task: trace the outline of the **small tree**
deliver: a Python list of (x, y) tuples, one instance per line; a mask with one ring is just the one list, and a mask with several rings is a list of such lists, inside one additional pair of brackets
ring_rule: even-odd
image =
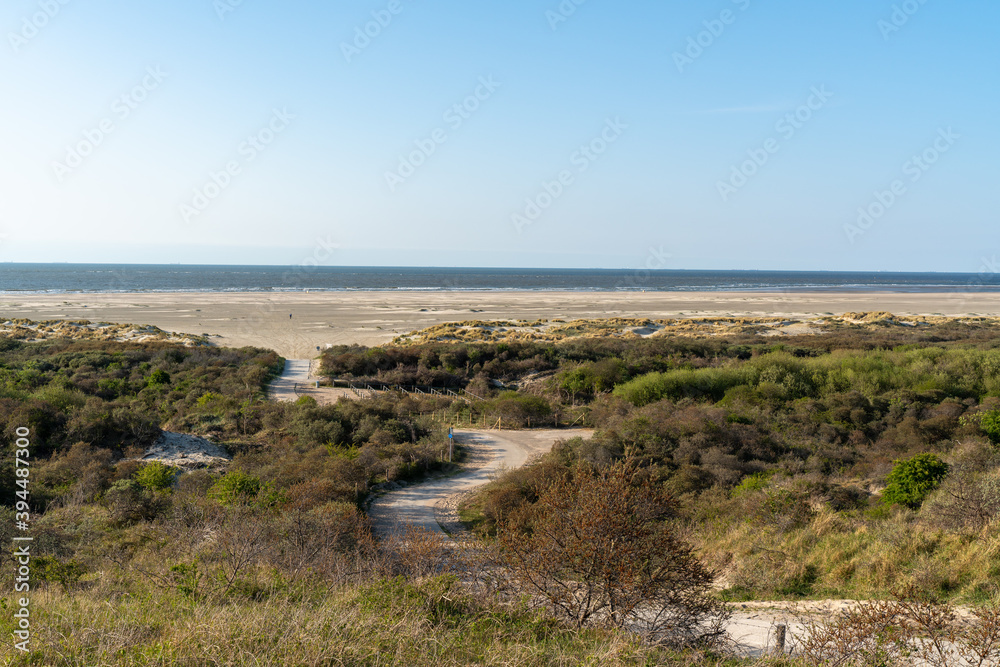
[(526, 506), (517, 512), (529, 512), (531, 517), (513, 516), (500, 523), (498, 533), (501, 559), (529, 594), (541, 596), (556, 614), (580, 627), (597, 622), (640, 631), (656, 641), (673, 644), (705, 643), (721, 635), (721, 624), (727, 616), (724, 606), (709, 594), (714, 575), (696, 558), (691, 547), (680, 539), (670, 519), (673, 503), (667, 494), (647, 481), (634, 483), (635, 469), (622, 463), (600, 472), (584, 467), (578, 468), (571, 479), (562, 479), (545, 491), (534, 506)]
[(896, 461), (893, 469), (887, 479), (887, 487), (883, 494), (883, 501), (887, 504), (898, 504), (914, 509), (918, 508), (929, 493), (938, 487), (947, 474), (950, 467), (934, 454), (919, 454), (907, 460)]

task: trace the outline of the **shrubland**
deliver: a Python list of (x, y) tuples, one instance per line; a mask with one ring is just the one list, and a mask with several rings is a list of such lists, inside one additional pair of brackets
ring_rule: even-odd
[(974, 328), (964, 337), (951, 325), (941, 329), (808, 336), (775, 343), (713, 340), (700, 347), (683, 340), (676, 355), (660, 354), (676, 366), (638, 373), (620, 348), (604, 359), (573, 363), (555, 374), (540, 394), (555, 402), (564, 395), (563, 378), (587, 376), (598, 363), (618, 374), (613, 388), (595, 391), (587, 405), (595, 436), (561, 443), (546, 457), (491, 484), (466, 507), (466, 516), (482, 535), (508, 531), (510, 519), (536, 503), (560, 475), (627, 462), (671, 495), (699, 555), (720, 573), (723, 596), (730, 599), (881, 597), (903, 587), (916, 587), (939, 599), (981, 603), (995, 598), (1000, 567), (1000, 522), (996, 522), (1000, 467), (994, 425), (1000, 414), (1000, 349), (996, 330)]
[[(1000, 331), (993, 323), (943, 321), (922, 327), (883, 322), (779, 340), (745, 333), (723, 336), (583, 337), (559, 341), (433, 342), (376, 348), (340, 347), (323, 353), (323, 370), (333, 378), (468, 390), (471, 402), (445, 396), (384, 394), (362, 401), (271, 403), (264, 390), (283, 362), (273, 351), (55, 338), (33, 343), (0, 338), (0, 421), (6, 448), (0, 471), (0, 540), (11, 543), (14, 490), (10, 445), (19, 426), (32, 429), (32, 503), (38, 620), (37, 654), (14, 656), (17, 664), (741, 664), (698, 648), (666, 647), (656, 626), (636, 635), (652, 604), (662, 601), (664, 626), (678, 627), (677, 610), (691, 612), (688, 639), (709, 637), (728, 600), (842, 597), (888, 599), (904, 591), (928, 600), (988, 606), (996, 597), (1000, 563)], [(560, 441), (549, 455), (499, 477), (469, 501), (462, 512), (485, 549), (478, 570), (491, 585), (471, 583), (440, 544), (416, 536), (381, 544), (373, 538), (364, 510), (369, 495), (396, 482), (452, 471), (440, 455), (447, 425), (482, 416), (509, 426), (579, 422), (595, 428), (593, 438)], [(227, 466), (191, 471), (137, 460), (163, 429), (210, 437), (233, 455)], [(497, 572), (515, 572), (523, 587), (500, 586)], [(10, 554), (0, 584), (12, 591)], [(0, 630), (9, 637), (10, 616), (3, 613)]]

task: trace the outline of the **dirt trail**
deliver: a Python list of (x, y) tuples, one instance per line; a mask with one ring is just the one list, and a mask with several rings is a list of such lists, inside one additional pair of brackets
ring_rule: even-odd
[(387, 535), (407, 525), (417, 525), (433, 531), (444, 532), (436, 516), (436, 508), (456, 496), (488, 483), (500, 470), (521, 467), (533, 456), (549, 451), (557, 440), (579, 437), (589, 438), (594, 431), (588, 429), (549, 429), (518, 431), (489, 431), (455, 430), (456, 441), (470, 450), (470, 458), (464, 471), (453, 476), (402, 488), (375, 499), (368, 510), (377, 534)]
[[(501, 471), (522, 466), (533, 456), (549, 451), (557, 440), (578, 437), (590, 438), (593, 432), (589, 429), (559, 429), (561, 430), (497, 431), (460, 430), (455, 432), (456, 438), (467, 450), (466, 470), (450, 477), (400, 488), (375, 499), (368, 510), (376, 534), (385, 537), (409, 524), (444, 534), (453, 534), (462, 530), (455, 511), (459, 499), (476, 488), (489, 482)], [(845, 600), (810, 603), (747, 603), (734, 605), (733, 616), (726, 629), (733, 649), (743, 656), (760, 656), (769, 651), (775, 624), (787, 624), (790, 648), (803, 632), (800, 617), (839, 610), (850, 603)]]

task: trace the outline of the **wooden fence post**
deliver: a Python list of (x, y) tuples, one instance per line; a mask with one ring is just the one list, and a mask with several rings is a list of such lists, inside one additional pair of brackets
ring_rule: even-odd
[(784, 624), (777, 624), (774, 629), (774, 638), (773, 655), (784, 655), (786, 639), (786, 632), (787, 626)]

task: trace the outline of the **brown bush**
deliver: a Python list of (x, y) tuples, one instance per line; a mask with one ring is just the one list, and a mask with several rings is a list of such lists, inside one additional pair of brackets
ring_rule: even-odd
[(367, 522), (353, 505), (345, 503), (329, 503), (310, 509), (293, 508), (279, 516), (270, 535), (269, 561), (273, 565), (292, 579), (312, 574), (331, 580), (342, 578), (343, 573), (341, 568), (343, 556), (353, 554), (367, 546), (369, 531)]
[(808, 664), (828, 664), (849, 667), (891, 667), (920, 664), (936, 667), (980, 667), (995, 664), (1000, 657), (1000, 608), (993, 606), (973, 610), (970, 618), (960, 621), (954, 606), (927, 600), (909, 590), (895, 600), (862, 602), (829, 621), (807, 621), (799, 651)]
[(709, 595), (713, 576), (694, 555), (691, 547), (680, 539), (671, 521), (674, 506), (669, 496), (648, 482), (634, 484), (635, 468), (621, 463), (598, 473), (587, 466), (576, 469), (572, 479), (559, 480), (543, 493), (535, 505), (521, 510), (530, 513), (530, 518), (516, 517), (501, 522), (498, 534), (502, 560), (523, 592), (541, 599), (552, 612), (579, 627), (596, 623), (637, 630), (656, 642), (685, 645), (707, 643), (721, 635), (720, 626), (728, 612)]
[(458, 556), (448, 538), (443, 533), (414, 525), (405, 525), (401, 531), (395, 532), (381, 542), (382, 552), (379, 568), (386, 576), (425, 577), (437, 575), (447, 571), (459, 563)]

